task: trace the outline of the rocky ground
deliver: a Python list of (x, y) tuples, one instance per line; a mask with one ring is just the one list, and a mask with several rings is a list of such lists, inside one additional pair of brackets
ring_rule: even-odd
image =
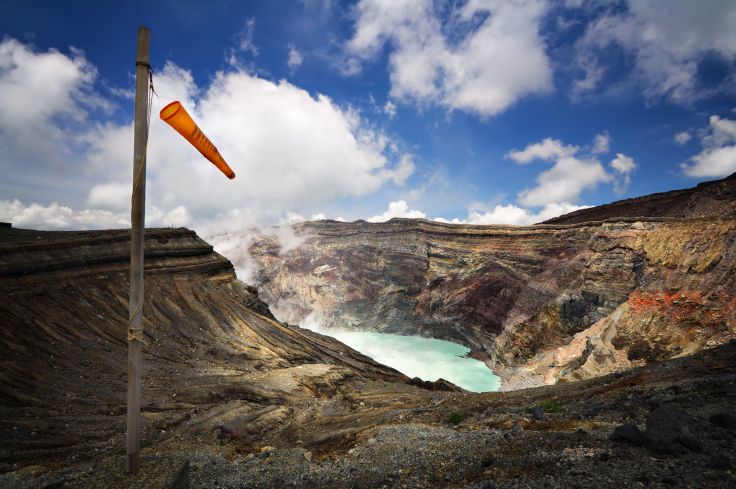
[[(256, 449), (244, 449), (235, 434), (237, 427), (226, 420), (218, 421), (220, 428), (196, 433), (186, 424), (144, 450), (143, 469), (135, 478), (124, 473), (125, 458), (119, 454), (93, 458), (63, 469), (36, 464), (0, 477), (2, 487), (193, 487), (202, 488), (341, 487), (574, 488), (666, 487), (719, 488), (736, 487), (736, 416), (736, 345), (728, 345), (694, 356), (590, 381), (505, 393), (474, 394), (437, 392), (418, 403), (404, 403), (385, 398), (381, 406), (360, 405), (364, 391), (356, 390), (352, 401), (327, 396), (316, 403), (352, 410), (350, 402), (356, 402), (355, 416), (368, 415), (393, 403), (380, 422), (320, 451), (312, 444), (293, 439)], [(343, 412), (334, 412), (322, 416), (342, 416)]]

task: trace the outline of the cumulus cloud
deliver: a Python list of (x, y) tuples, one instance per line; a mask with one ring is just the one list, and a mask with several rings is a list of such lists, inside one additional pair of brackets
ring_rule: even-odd
[(571, 212), (590, 207), (576, 205), (565, 202), (560, 203), (552, 203), (546, 204), (539, 212), (533, 212), (528, 209), (516, 206), (512, 204), (502, 205), (497, 205), (490, 211), (471, 210), (465, 222), (469, 224), (482, 224), (486, 225), (493, 224), (526, 225), (537, 223)]
[(627, 190), (630, 183), (631, 174), (637, 166), (634, 159), (621, 153), (617, 153), (616, 157), (611, 161), (610, 165), (619, 178), (615, 179), (614, 184), (614, 191), (618, 194), (622, 194)]
[[(732, 28), (736, 13), (736, 3), (729, 0), (709, 0), (701, 2), (694, 2), (687, 0), (652, 0), (648, 1), (629, 1), (626, 8), (602, 9), (606, 13), (590, 23), (577, 45), (580, 67), (584, 74), (575, 86), (578, 91), (594, 90), (603, 77), (610, 54), (610, 45), (616, 45), (632, 56), (634, 63), (634, 76), (643, 87), (646, 96), (666, 96), (676, 101), (688, 103), (701, 95), (696, 89), (699, 66), (705, 56), (714, 54), (732, 63), (736, 57), (736, 29)], [(727, 79), (720, 82), (724, 86), (731, 82)]]
[[(148, 150), (147, 195), (152, 214), (147, 215), (148, 224), (176, 225), (214, 222), (221, 226), (240, 226), (279, 221), (289, 212), (315, 213), (324, 204), (338, 198), (367, 196), (386, 185), (403, 185), (416, 168), (411, 155), (398, 153), (394, 141), (379, 129), (366, 122), (356, 110), (338, 105), (325, 95), (312, 94), (288, 82), (266, 80), (235, 67), (217, 73), (207, 85), (197, 86), (190, 72), (169, 62), (155, 74), (159, 93), (181, 101), (234, 169), (239, 178), (228, 181), (154, 114), (167, 102), (155, 98)], [(51, 216), (47, 227), (36, 218), (33, 225), (57, 229), (62, 221), (70, 227), (103, 227), (117, 224), (129, 211), (132, 153), (132, 123), (119, 125), (99, 114), (91, 121), (92, 108), (110, 108), (92, 89), (96, 70), (77, 52), (67, 55), (54, 51), (39, 53), (11, 38), (0, 43), (0, 142), (4, 158), (0, 162), (7, 183), (15, 190), (4, 198), (18, 199), (24, 207), (39, 206), (47, 208), (52, 200), (65, 202), (50, 213), (34, 213)], [(56, 189), (53, 198), (38, 205), (35, 195), (46, 188)], [(73, 211), (84, 207), (106, 212), (86, 214), (84, 219), (71, 217), (86, 211)], [(18, 195), (15, 189), (29, 188), (28, 195)], [(94, 215), (100, 218), (99, 226), (88, 222)], [(61, 221), (51, 215), (67, 215)], [(38, 149), (48, 143), (48, 152)], [(74, 183), (66, 186), (65, 177)]]
[(587, 152), (578, 146), (565, 144), (559, 140), (550, 138), (528, 145), (525, 149), (509, 151), (506, 156), (518, 164), (527, 164), (537, 160), (554, 162), (553, 166), (538, 175), (536, 187), (522, 190), (518, 195), (519, 202), (525, 206), (536, 207), (563, 202), (575, 202), (584, 190), (593, 188), (600, 183), (614, 182), (615, 188), (623, 193), (630, 182), (630, 175), (636, 166), (632, 158), (619, 153), (610, 164), (618, 178), (607, 171), (595, 155), (609, 151), (611, 139), (607, 132), (598, 135)]
[(522, 190), (518, 196), (519, 202), (525, 205), (535, 207), (561, 201), (575, 201), (585, 189), (594, 188), (598, 183), (611, 181), (611, 177), (596, 159), (581, 159), (573, 157), (565, 157), (556, 161), (554, 166), (538, 175), (536, 187)]
[(403, 200), (392, 202), (390, 202), (386, 211), (380, 215), (376, 215), (367, 219), (368, 222), (382, 222), (387, 221), (393, 218), (426, 218), (426, 214), (417, 210), (410, 210), (407, 202)]
[[(5, 38), (0, 44), (0, 163), (4, 180), (19, 190), (28, 189), (30, 181), (39, 186), (63, 185), (68, 188), (78, 190), (88, 176), (80, 171), (79, 159), (74, 157), (77, 150), (83, 149), (83, 142), (76, 138), (77, 130), (87, 122), (91, 110), (100, 108), (104, 113), (113, 106), (94, 91), (93, 86), (98, 71), (85, 58), (81, 51), (73, 49), (68, 55), (52, 49), (42, 53), (11, 38)], [(33, 194), (29, 189), (17, 197), (29, 198)]]
[(736, 171), (736, 121), (727, 119), (712, 115), (709, 120), (709, 127), (701, 142), (704, 149), (699, 153), (690, 158), (688, 162), (680, 165), (685, 175), (696, 178), (705, 177), (724, 177)]
[[(130, 227), (130, 212), (119, 212), (96, 208), (78, 211), (55, 202), (45, 206), (37, 203), (25, 204), (17, 199), (13, 200), (0, 200), (0, 221), (11, 222), (14, 227), (23, 228), (51, 230), (84, 229), (105, 229), (126, 228)], [(182, 205), (166, 211), (154, 206), (146, 206), (146, 226), (151, 227), (182, 227), (187, 226), (192, 222), (188, 210)]]
[(0, 201), (0, 221), (11, 222), (14, 227), (23, 228), (55, 230), (66, 229), (98, 229), (121, 228), (130, 226), (129, 216), (104, 210), (85, 210), (77, 212), (66, 206), (55, 203), (46, 206), (34, 203), (29, 205), (25, 205), (16, 199), (11, 201), (4, 200)]
[(550, 138), (546, 138), (540, 142), (532, 144), (521, 150), (511, 150), (505, 155), (510, 159), (520, 164), (526, 164), (538, 159), (545, 160), (554, 160), (571, 156), (578, 152), (580, 148), (577, 146), (563, 144), (560, 140)]
[(525, 95), (546, 92), (552, 90), (552, 72), (539, 31), (539, 25), (547, 4), (535, 0), (504, 2), (489, 0), (472, 0), (457, 8), (443, 22), (431, 1), (398, 1), (362, 0), (356, 7), (356, 20), (354, 34), (345, 47), (352, 57), (346, 62), (348, 74), (358, 72), (361, 61), (371, 60), (380, 54), (386, 44), (390, 45), (390, 67), (391, 95), (395, 100), (438, 104), (451, 110), (461, 110), (485, 116), (492, 116), (501, 112)]

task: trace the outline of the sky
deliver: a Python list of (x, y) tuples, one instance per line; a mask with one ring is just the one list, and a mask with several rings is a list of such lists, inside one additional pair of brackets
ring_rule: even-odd
[[(731, 0), (543, 1), (456, 0), (262, 1), (133, 1), (121, 2), (5, 0), (0, 27), (0, 219), (19, 227), (46, 229), (120, 228), (129, 226), (136, 29), (140, 24), (150, 27), (154, 90), (147, 163), (147, 226), (187, 226), (207, 235), (258, 225), (274, 225), (321, 218), (380, 221), (396, 217), (416, 217), (474, 224), (531, 224), (578, 208), (679, 188), (726, 176), (736, 171), (736, 2)], [(157, 117), (161, 107), (179, 99), (238, 175), (228, 180)]]

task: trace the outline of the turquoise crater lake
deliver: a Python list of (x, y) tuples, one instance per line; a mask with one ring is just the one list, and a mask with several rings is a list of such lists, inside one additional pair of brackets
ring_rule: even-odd
[(385, 365), (392, 367), (410, 377), (418, 377), (424, 380), (434, 381), (441, 378), (472, 392), (482, 392), (497, 391), (500, 385), (500, 379), (482, 362), (465, 355), (471, 350), (461, 345), (443, 340), (411, 336), (403, 336), (373, 332), (344, 332), (330, 331), (328, 334), (356, 350)]

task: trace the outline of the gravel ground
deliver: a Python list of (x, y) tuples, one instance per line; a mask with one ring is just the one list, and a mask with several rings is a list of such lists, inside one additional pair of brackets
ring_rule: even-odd
[[(731, 344), (692, 356), (598, 379), (505, 393), (474, 394), (458, 392), (433, 392), (428, 397), (429, 407), (397, 409), (406, 392), (377, 390), (368, 383), (347, 394), (338, 392), (310, 404), (309, 411), (322, 413), (316, 418), (304, 413), (304, 423), (336, 423), (337, 432), (309, 441), (308, 435), (317, 427), (305, 424), (294, 439), (280, 437), (275, 445), (258, 445), (224, 434), (222, 417), (228, 412), (203, 414), (217, 429), (192, 431), (191, 426), (204, 427), (195, 417), (174, 436), (157, 441), (143, 451), (142, 471), (134, 477), (124, 473), (125, 459), (122, 455), (104, 456), (70, 467), (27, 466), (0, 476), (0, 487), (17, 488), (366, 488), (622, 488), (736, 488), (736, 345)], [(265, 431), (284, 425), (284, 408), (275, 405), (263, 422)], [(367, 419), (375, 421), (361, 429), (345, 430), (345, 420), (354, 423)], [(358, 399), (372, 399), (371, 405)]]

